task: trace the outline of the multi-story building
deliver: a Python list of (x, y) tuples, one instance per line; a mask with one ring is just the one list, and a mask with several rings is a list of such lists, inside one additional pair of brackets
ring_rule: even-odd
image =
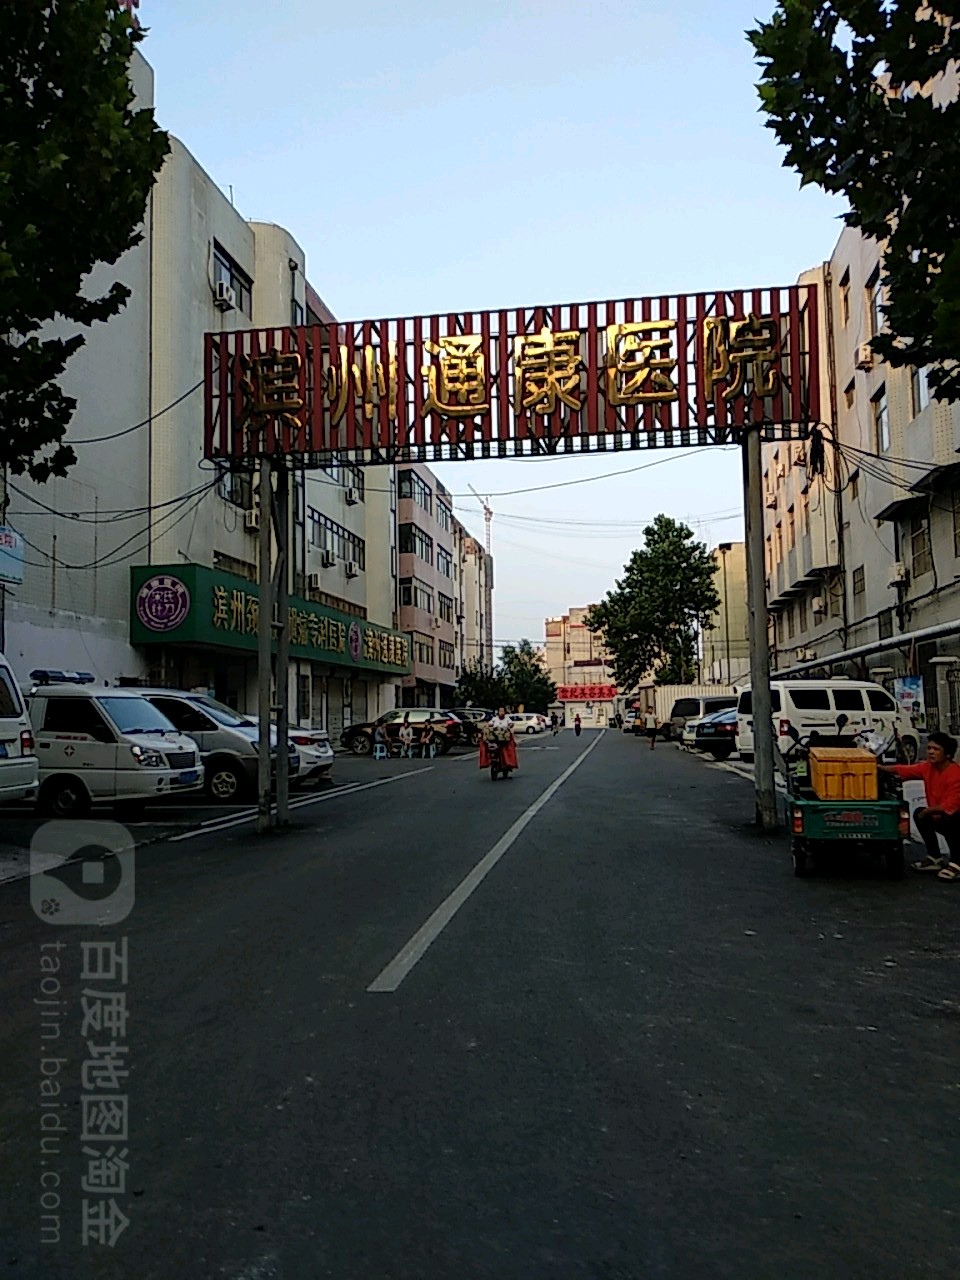
[(704, 629), (702, 640), (703, 648), (703, 677), (705, 681), (730, 684), (746, 676), (749, 671), (749, 649), (745, 544), (741, 542), (720, 543), (712, 553), (716, 566), (715, 586), (719, 597), (719, 605), (710, 627)]
[(455, 522), (450, 494), (427, 467), (421, 464), (400, 468), (397, 475), (397, 543), (398, 553), (399, 621), (401, 629), (411, 636), (412, 670), (401, 682), (402, 706), (451, 706), (458, 672), (457, 616), (460, 603), (455, 575), (456, 551)]
[(884, 325), (880, 247), (851, 228), (842, 233), (829, 262), (806, 278), (820, 278), (824, 303), (820, 342), (826, 352), (823, 403), (831, 406), (832, 430), (828, 431), (826, 476), (809, 478), (809, 446), (796, 444), (767, 447), (765, 475), (767, 570), (775, 666), (783, 670), (870, 673), (889, 682), (920, 677), (929, 718), (960, 728), (960, 445), (960, 406), (931, 402), (924, 370), (891, 367), (874, 355), (868, 342)]
[(482, 543), (468, 533), (464, 527), (456, 521), (456, 535), (457, 561), (455, 568), (459, 587), (457, 620), (459, 669), (477, 662), (486, 668), (493, 665), (492, 597), (493, 587), (493, 559), (486, 551)]
[[(68, 475), (41, 486), (20, 480), (10, 486), (7, 519), (28, 541), (24, 582), (6, 593), (5, 649), (22, 680), (35, 668), (86, 669), (104, 683), (149, 681), (170, 686), (207, 689), (243, 711), (256, 709), (257, 530), (256, 479), (249, 471), (213, 468), (203, 460), (203, 333), (226, 328), (278, 327), (331, 316), (305, 280), (305, 253), (290, 233), (276, 225), (246, 221), (180, 141), (171, 138), (171, 150), (149, 198), (141, 242), (112, 267), (97, 267), (92, 286), (102, 290), (121, 279), (133, 292), (122, 314), (88, 332), (86, 344), (68, 365), (62, 385), (79, 403), (67, 436), (79, 459)], [(291, 709), (296, 721), (326, 726), (334, 736), (341, 726), (395, 704), (397, 683), (409, 667), (409, 641), (396, 629), (393, 505), (389, 482), (371, 503), (361, 472), (335, 467), (295, 477), (291, 570)], [(130, 68), (140, 106), (153, 103), (153, 73), (137, 51)], [(376, 571), (368, 576), (366, 546), (376, 547)]]
[(609, 654), (597, 634), (586, 627), (585, 618), (593, 606), (572, 607), (567, 615), (545, 619), (545, 661), (550, 678), (558, 687), (578, 685), (613, 684), (612, 666)]

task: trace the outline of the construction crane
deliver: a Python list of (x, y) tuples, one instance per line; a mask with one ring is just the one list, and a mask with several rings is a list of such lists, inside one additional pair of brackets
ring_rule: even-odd
[(489, 499), (479, 495), (472, 485), (468, 485), (469, 490), (477, 499), (483, 510), (485, 525), (485, 548), (487, 555), (492, 555), (491, 526), (494, 513), (489, 504)]

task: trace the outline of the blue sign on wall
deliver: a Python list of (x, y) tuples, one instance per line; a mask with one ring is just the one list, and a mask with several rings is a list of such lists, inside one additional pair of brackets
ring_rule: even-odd
[(7, 526), (0, 526), (0, 582), (21, 584), (23, 580), (23, 563), (24, 555), (22, 538), (15, 530)]

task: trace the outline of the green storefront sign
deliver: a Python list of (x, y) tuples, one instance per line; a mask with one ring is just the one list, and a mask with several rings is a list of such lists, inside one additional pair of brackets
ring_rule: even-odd
[[(192, 564), (133, 567), (131, 571), (131, 643), (135, 645), (180, 644), (226, 647), (256, 652), (259, 615), (258, 586), (233, 574)], [(384, 628), (322, 605), (291, 596), (288, 619), (291, 657), (397, 675), (409, 674), (411, 667), (410, 638), (405, 634)]]

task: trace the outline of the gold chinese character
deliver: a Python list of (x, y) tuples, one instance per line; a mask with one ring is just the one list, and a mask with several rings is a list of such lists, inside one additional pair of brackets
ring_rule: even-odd
[(424, 346), (429, 353), (439, 357), (438, 363), (423, 364), (422, 371), (427, 377), (429, 393), (421, 413), (437, 412), (446, 416), (471, 417), (488, 410), (490, 406), (486, 396), (486, 364), (481, 335), (450, 336), (441, 337), (439, 344), (426, 340)]
[(743, 393), (749, 367), (754, 394), (763, 397), (775, 394), (779, 385), (779, 369), (776, 364), (779, 353), (779, 341), (776, 321), (771, 317), (760, 317), (751, 312), (745, 319), (731, 320), (726, 317), (709, 317), (704, 320), (702, 342), (704, 387), (707, 398), (713, 400), (717, 383), (727, 383), (722, 392), (723, 400), (729, 400)]
[(376, 348), (371, 344), (364, 344), (362, 351), (362, 365), (350, 362), (348, 348), (344, 345), (338, 346), (336, 362), (331, 360), (326, 375), (326, 396), (330, 404), (331, 424), (336, 425), (344, 416), (352, 389), (362, 402), (364, 415), (369, 422), (383, 399), (387, 397), (387, 412), (390, 419), (396, 422), (398, 415), (398, 376), (397, 343), (390, 339), (386, 344), (387, 352), (386, 367), (376, 359)]
[(549, 416), (555, 411), (558, 399), (572, 409), (579, 410), (582, 402), (580, 383), (582, 364), (579, 352), (580, 331), (553, 332), (544, 327), (539, 335), (516, 336), (514, 340), (515, 406), (517, 412), (531, 411)]
[(318, 647), (322, 649), (329, 649), (329, 620), (324, 617), (318, 618)]
[(330, 648), (334, 651), (340, 653), (344, 652), (345, 632), (345, 628), (342, 622), (338, 620), (330, 620)]
[(373, 660), (375, 652), (376, 642), (376, 633), (368, 629), (364, 631), (363, 642), (363, 655), (366, 660)]
[(316, 648), (321, 647), (320, 642), (320, 618), (314, 613), (310, 613), (307, 618), (308, 640), (309, 647)]
[(263, 431), (271, 418), (278, 418), (281, 424), (299, 433), (304, 429), (299, 415), (305, 405), (299, 389), (301, 358), (298, 353), (281, 353), (274, 347), (268, 354), (252, 357), (245, 355), (239, 357), (242, 374), (240, 384), (242, 403), (239, 424), (250, 432)]
[(629, 405), (650, 402), (666, 402), (678, 399), (678, 390), (670, 376), (678, 361), (670, 355), (676, 321), (671, 318), (607, 326), (606, 369), (606, 390), (608, 402), (614, 405)]
[(228, 629), (230, 620), (228, 591), (223, 586), (214, 586), (213, 591), (214, 603), (213, 626), (219, 628)]
[(248, 634), (257, 634), (259, 627), (259, 598), (248, 594), (246, 597), (246, 608), (245, 629)]
[(245, 593), (239, 590), (232, 590), (230, 598), (230, 613), (229, 630), (243, 632), (245, 619)]

